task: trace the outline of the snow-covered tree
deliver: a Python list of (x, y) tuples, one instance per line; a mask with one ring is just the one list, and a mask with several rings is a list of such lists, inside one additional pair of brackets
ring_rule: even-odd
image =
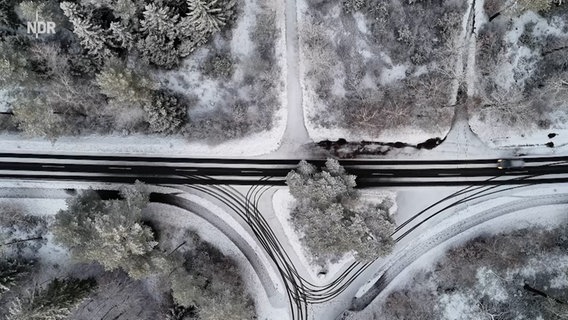
[(150, 102), (152, 98), (152, 91), (158, 88), (154, 81), (150, 76), (145, 74), (140, 71), (125, 67), (122, 63), (107, 63), (105, 67), (96, 77), (96, 81), (101, 90), (101, 93), (114, 100), (120, 104), (125, 106), (136, 105)]
[(15, 4), (13, 0), (0, 0), (0, 26), (13, 26), (15, 23), (17, 19), (13, 19), (15, 15), (13, 11), (13, 7)]
[(55, 241), (68, 247), (76, 260), (88, 262), (95, 261), (100, 263), (109, 271), (122, 268), (134, 278), (141, 278), (151, 273), (163, 271), (163, 267), (168, 264), (160, 254), (153, 251), (157, 244), (154, 238), (152, 230), (141, 222), (141, 212), (148, 202), (148, 193), (144, 185), (139, 182), (134, 185), (121, 188), (120, 192), (125, 200), (101, 200), (97, 193), (92, 190), (86, 191), (68, 201), (66, 210), (61, 210), (56, 216), (53, 232)]
[(226, 23), (230, 16), (229, 12), (235, 4), (234, 0), (225, 1), (219, 0), (186, 0), (189, 8), (188, 18), (190, 23), (196, 31), (205, 34), (211, 34), (220, 30)]
[(29, 64), (28, 60), (22, 52), (18, 52), (18, 48), (12, 48), (5, 43), (0, 42), (0, 87), (8, 87), (19, 86), (23, 82), (27, 80), (29, 73), (27, 69)]
[(57, 114), (50, 104), (47, 103), (44, 97), (30, 97), (20, 96), (13, 104), (13, 109), (14, 119), (17, 124), (19, 129), (29, 136), (38, 137), (45, 137), (54, 140), (65, 133), (65, 128), (64, 121), (61, 115)]
[(109, 31), (93, 23), (88, 9), (81, 7), (78, 4), (69, 2), (63, 2), (59, 5), (65, 15), (73, 25), (73, 31), (80, 40), (81, 45), (87, 50), (89, 54), (98, 59), (110, 58), (113, 54), (108, 43), (113, 39)]
[(112, 40), (116, 43), (115, 46), (121, 48), (129, 50), (134, 46), (133, 39), (134, 37), (127, 27), (122, 24), (118, 22), (111, 22), (109, 29), (112, 35)]
[(291, 222), (302, 235), (302, 241), (319, 263), (337, 259), (349, 252), (354, 251), (357, 258), (364, 261), (369, 261), (390, 252), (393, 243), (391, 235), (394, 230), (394, 225), (388, 214), (387, 210), (390, 205), (387, 201), (376, 205), (361, 200), (359, 194), (355, 189), (355, 176), (348, 174), (342, 166), (335, 160), (329, 159), (321, 172), (314, 166), (304, 161), (299, 164), (298, 169), (288, 173), (287, 182), (291, 194), (296, 200), (296, 204), (291, 214)]
[(0, 255), (0, 297), (2, 297), (2, 294), (8, 291), (13, 287), (17, 285), (18, 282), (28, 276), (33, 269), (35, 265), (35, 261), (18, 258), (8, 258)]
[(17, 12), (20, 18), (24, 21), (35, 21), (37, 13), (40, 20), (47, 21), (52, 21), (53, 17), (47, 9), (46, 11), (47, 3), (43, 2), (35, 1), (22, 1), (17, 7)]
[(62, 320), (67, 318), (78, 304), (82, 302), (93, 289), (96, 284), (94, 280), (90, 279), (86, 280), (72, 279), (67, 279), (63, 280), (55, 279), (48, 284), (46, 288), (34, 288), (25, 298), (17, 298), (11, 303), (6, 320)]
[(171, 39), (175, 39), (179, 31), (175, 28), (179, 20), (179, 15), (173, 13), (171, 9), (167, 7), (159, 7), (154, 4), (147, 4), (143, 13), (143, 18), (140, 22), (140, 32), (147, 34), (157, 34), (162, 35)]
[(148, 4), (143, 11), (143, 19), (140, 20), (140, 38), (137, 43), (137, 47), (147, 61), (153, 64), (167, 68), (175, 66), (178, 62), (179, 56), (178, 51), (176, 46), (176, 42), (180, 42), (178, 38), (179, 32), (177, 25), (179, 19), (179, 15), (174, 13), (167, 7), (159, 7), (154, 4)]
[(162, 91), (158, 91), (151, 102), (144, 105), (144, 109), (146, 113), (146, 119), (150, 126), (151, 132), (170, 134), (177, 132), (187, 119), (187, 106), (180, 101), (178, 97), (168, 92)]
[(172, 272), (170, 278), (174, 302), (185, 309), (177, 310), (181, 312), (195, 306), (199, 319), (206, 320), (216, 320), (220, 319), (227, 320), (255, 319), (254, 303), (248, 294), (243, 294), (245, 289), (238, 269), (234, 262), (206, 243), (199, 243), (195, 249), (187, 256), (183, 268), (179, 268)]

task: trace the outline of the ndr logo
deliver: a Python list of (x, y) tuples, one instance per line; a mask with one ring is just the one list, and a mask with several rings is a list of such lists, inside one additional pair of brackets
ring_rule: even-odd
[(36, 20), (32, 22), (27, 22), (27, 33), (30, 34), (35, 34), (35, 35), (37, 39), (39, 34), (55, 34), (55, 29), (56, 25), (54, 22), (48, 21), (39, 21), (39, 16), (37, 10), (36, 12)]

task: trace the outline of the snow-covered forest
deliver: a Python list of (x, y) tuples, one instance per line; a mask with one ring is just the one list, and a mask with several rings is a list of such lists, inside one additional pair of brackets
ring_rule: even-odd
[(147, 219), (149, 194), (145, 185), (139, 183), (122, 187), (118, 198), (104, 199), (94, 190), (84, 190), (67, 199), (67, 204), (54, 215), (46, 213), (50, 205), (41, 200), (39, 213), (30, 210), (18, 202), (4, 199), (0, 202), (0, 302), (0, 318), (9, 320), (122, 318), (182, 320), (187, 319), (254, 319), (256, 312), (254, 302), (248, 293), (238, 265), (210, 244), (201, 240), (194, 229), (153, 222)]
[(453, 99), (455, 94), (452, 82), (456, 76), (456, 62), (463, 46), (460, 37), (466, 6), (466, 1), (361, 1), (357, 0), (335, 1), (305, 0), (300, 10), (300, 39), (304, 87), (304, 105), (307, 125), (311, 136), (315, 141), (342, 138), (354, 140), (422, 142), (430, 138), (444, 137), (450, 128), (454, 112)]
[(557, 320), (564, 319), (568, 313), (566, 304), (568, 283), (566, 268), (568, 261), (566, 236), (568, 231), (565, 225), (548, 229), (533, 227), (491, 235), (485, 234), (451, 249), (439, 260), (432, 265), (425, 263), (414, 273), (396, 285), (385, 298), (374, 302), (362, 315), (354, 315), (348, 319), (402, 319), (406, 320), (421, 319), (425, 320), (454, 319), (474, 320), (483, 319), (544, 319)]
[[(208, 1), (197, 0), (177, 1), (113, 0), (68, 2), (55, 0), (41, 1), (1, 0), (0, 5), (0, 85), (3, 109), (0, 120), (0, 129), (6, 132), (22, 132), (28, 136), (43, 137), (54, 140), (60, 137), (92, 134), (107, 135), (126, 135), (138, 133), (183, 136), (190, 140), (217, 142), (270, 130), (278, 119), (277, 112), (282, 105), (281, 96), (283, 86), (276, 48), (281, 35), (273, 4), (260, 1), (242, 1), (230, 0)], [(36, 36), (26, 33), (26, 22), (36, 20), (36, 12), (40, 21), (56, 22), (56, 33)]]
[(503, 1), (487, 0), (484, 7), (485, 21), (478, 32), (475, 96), (477, 100), (469, 106), (471, 128), (482, 140), (492, 146), (501, 146), (540, 143), (548, 142), (547, 136), (552, 133), (560, 136), (563, 142), (568, 125), (568, 57), (566, 50), (568, 46), (568, 8), (565, 4), (557, 5), (559, 1), (520, 1), (514, 7)]

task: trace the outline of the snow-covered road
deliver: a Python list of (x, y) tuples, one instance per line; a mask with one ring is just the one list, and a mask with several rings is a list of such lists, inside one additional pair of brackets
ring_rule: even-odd
[(298, 18), (296, 0), (286, 0), (286, 66), (287, 80), (286, 91), (288, 112), (286, 129), (279, 149), (275, 153), (288, 153), (293, 152), (305, 144), (311, 142), (309, 135), (305, 126), (303, 109), (302, 92), (300, 77), (299, 51)]

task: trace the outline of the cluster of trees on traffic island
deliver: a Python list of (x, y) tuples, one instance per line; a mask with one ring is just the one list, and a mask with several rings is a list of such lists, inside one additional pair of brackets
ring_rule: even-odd
[(393, 245), (394, 222), (389, 215), (389, 209), (393, 204), (388, 200), (384, 200), (380, 203), (373, 203), (362, 200), (359, 190), (355, 189), (355, 176), (347, 173), (337, 160), (329, 159), (321, 170), (305, 161), (300, 162), (298, 168), (287, 175), (287, 182), (291, 195), (297, 200), (291, 214), (291, 222), (301, 236), (301, 241), (312, 255), (314, 262), (324, 265), (329, 261), (336, 261), (348, 253), (353, 253), (359, 261), (371, 261), (390, 252)]
[(41, 261), (41, 256), (25, 256), (13, 249), (0, 262), (0, 315), (8, 320), (50, 319), (79, 319), (116, 316), (178, 320), (201, 319), (206, 320), (231, 319), (238, 320), (255, 318), (255, 308), (252, 298), (245, 294), (246, 290), (237, 265), (230, 259), (189, 231), (184, 243), (174, 248), (164, 245), (163, 236), (144, 221), (142, 211), (149, 204), (149, 191), (143, 183), (121, 187), (119, 199), (102, 199), (95, 190), (83, 191), (68, 200), (67, 208), (58, 212), (51, 226), (54, 242), (67, 249), (74, 264), (70, 266), (61, 266), (57, 278), (50, 278), (43, 282), (49, 272)]
[[(30, 136), (48, 138), (54, 140), (61, 136), (72, 135), (122, 133), (182, 134), (190, 138), (225, 139), (220, 133), (230, 133), (230, 137), (240, 137), (257, 128), (252, 115), (256, 111), (236, 106), (236, 113), (245, 111), (243, 124), (235, 124), (221, 113), (208, 120), (191, 120), (188, 112), (196, 103), (191, 92), (183, 93), (172, 91), (158, 76), (160, 72), (178, 68), (183, 60), (200, 48), (210, 43), (213, 37), (229, 29), (236, 22), (237, 0), (187, 0), (183, 1), (165, 0), (156, 1), (144, 0), (87, 0), (73, 1), (1, 0), (0, 5), (0, 90), (7, 91), (10, 116), (2, 115), (0, 129), (20, 131)], [(215, 56), (205, 62), (204, 71), (211, 78), (228, 77), (232, 71), (232, 59)], [(26, 32), (26, 21), (35, 21), (37, 12), (40, 20), (57, 22), (56, 35), (42, 35), (38, 38)], [(262, 104), (269, 104), (275, 95), (272, 88), (256, 88), (268, 94), (258, 96)], [(258, 30), (276, 38), (273, 24), (261, 22)], [(268, 39), (272, 46), (260, 41), (258, 50), (269, 50), (270, 60), (274, 55), (274, 39)], [(260, 129), (271, 128), (274, 108), (267, 106), (268, 116)], [(270, 75), (272, 67), (261, 70), (259, 80), (274, 82)], [(259, 59), (260, 65), (274, 65), (265, 59)], [(214, 131), (216, 121), (225, 127)], [(194, 133), (202, 128), (204, 133)]]
[(459, 319), (467, 320), (492, 319), (537, 319), (558, 320), (565, 319), (568, 315), (568, 283), (566, 276), (568, 268), (568, 229), (565, 225), (551, 229), (533, 227), (496, 234), (484, 234), (450, 250), (432, 266), (423, 265), (404, 283), (396, 283), (385, 300), (376, 301), (360, 314), (354, 314), (346, 319), (379, 319), (422, 320)]

